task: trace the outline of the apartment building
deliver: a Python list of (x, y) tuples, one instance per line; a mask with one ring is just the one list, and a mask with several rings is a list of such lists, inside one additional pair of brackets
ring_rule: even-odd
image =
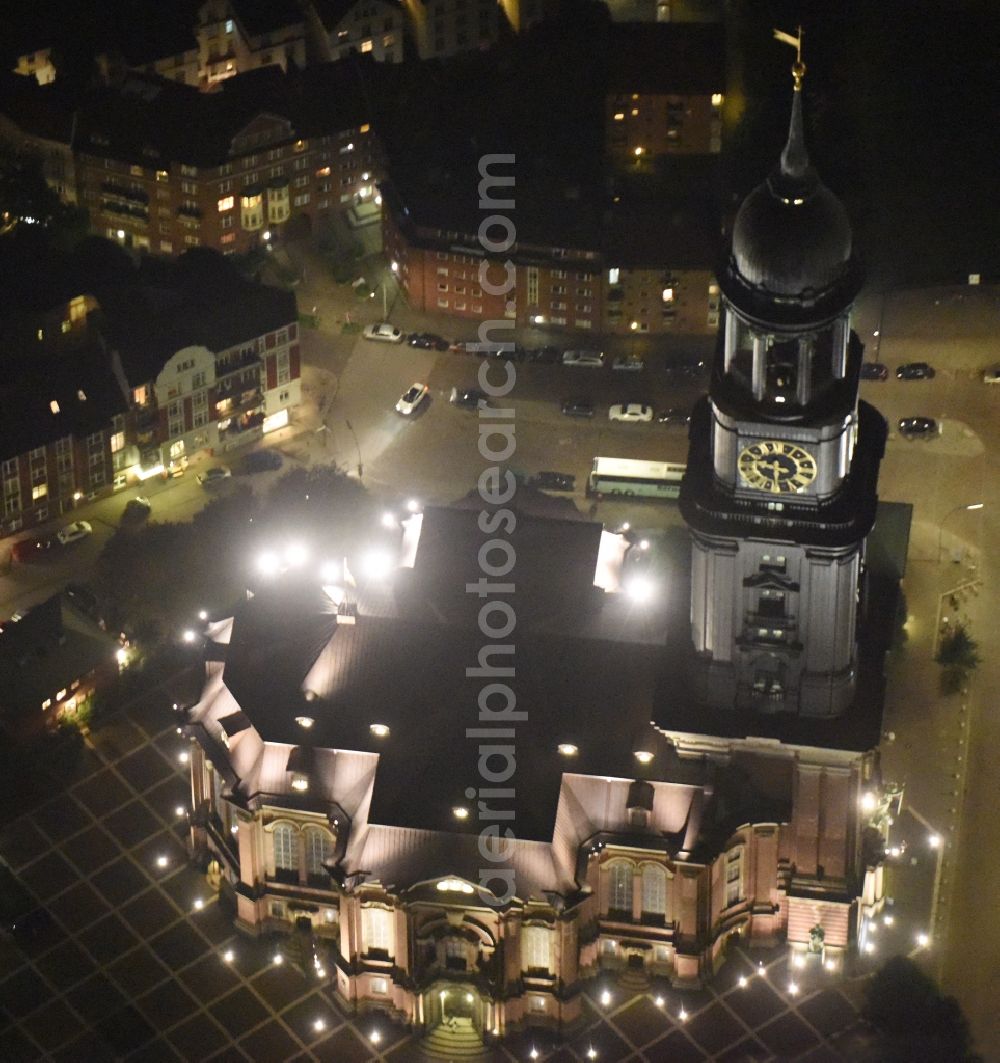
[(406, 15), (402, 6), (394, 0), (337, 0), (321, 8), (324, 27), (329, 39), (330, 59), (342, 59), (353, 53), (368, 55), (377, 62), (400, 63), (404, 57), (404, 39), (407, 28)]
[(648, 172), (662, 159), (680, 155), (718, 154), (721, 149), (721, 111), (725, 92), (724, 41), (722, 26), (682, 23), (654, 25), (614, 25), (605, 109), (606, 155), (618, 172)]
[(417, 53), (420, 59), (437, 59), (472, 50), (489, 48), (498, 40), (501, 29), (501, 10), (498, 0), (402, 0), (416, 45)]
[(74, 142), (80, 203), (89, 209), (93, 231), (129, 247), (169, 255), (200, 246), (241, 253), (263, 245), (295, 218), (305, 218), (307, 227), (322, 223), (324, 214), (373, 199), (381, 165), (380, 153), (369, 123), (361, 85), (351, 72), (332, 64), (287, 76), (274, 68), (230, 79), (219, 93), (203, 94), (194, 89), (131, 75), (121, 87), (99, 89), (78, 112)]

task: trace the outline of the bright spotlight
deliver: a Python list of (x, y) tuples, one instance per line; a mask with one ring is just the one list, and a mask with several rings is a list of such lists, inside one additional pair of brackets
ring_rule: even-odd
[(363, 564), (363, 570), (366, 576), (373, 579), (384, 579), (391, 573), (393, 565), (391, 554), (384, 550), (371, 550), (365, 556)]
[(870, 791), (866, 791), (861, 795), (860, 804), (862, 811), (869, 813), (873, 812), (877, 806), (877, 799), (875, 794)]
[(417, 499), (412, 498), (407, 501), (406, 506), (407, 511), (412, 514), (419, 512), (421, 508), (420, 503)]
[(116, 652), (116, 659), (119, 664), (124, 665), (127, 661), (128, 655), (127, 651), (123, 648), (119, 648)]
[(272, 551), (266, 551), (259, 556), (257, 562), (258, 571), (265, 576), (273, 576), (280, 572), (281, 568), (280, 558)]
[(397, 520), (394, 514), (388, 511), (387, 511), (382, 514), (381, 521), (382, 526), (388, 529), (393, 529), (397, 527)]
[(916, 935), (916, 941), (919, 947), (924, 948), (928, 946), (930, 941), (929, 934), (922, 932)]
[(285, 550), (285, 560), (290, 567), (301, 567), (306, 561), (309, 553), (303, 544), (297, 542), (288, 545)]
[(320, 569), (320, 578), (324, 584), (338, 583), (342, 575), (342, 568), (339, 562), (333, 561), (326, 561), (321, 564)]
[(283, 964), (283, 957), (281, 953), (275, 953), (272, 959), (273, 965), (279, 966)]
[(928, 845), (933, 849), (938, 849), (941, 844), (941, 836), (936, 834), (931, 834), (928, 838)]
[(654, 596), (655, 590), (653, 582), (647, 578), (643, 577), (634, 577), (626, 584), (626, 592), (631, 600), (639, 604), (649, 603)]
[(643, 539), (639, 541), (638, 546), (639, 550), (644, 551), (648, 551), (651, 545), (649, 539)]
[(200, 610), (198, 614), (199, 619), (203, 621), (207, 621), (209, 613), (205, 610)]
[(603, 1006), (607, 1007), (611, 1002), (611, 995), (609, 991), (606, 990), (601, 993), (600, 1001)]
[(189, 644), (194, 642), (197, 637), (196, 633), (191, 629), (185, 629), (182, 633), (182, 638), (184, 642)]

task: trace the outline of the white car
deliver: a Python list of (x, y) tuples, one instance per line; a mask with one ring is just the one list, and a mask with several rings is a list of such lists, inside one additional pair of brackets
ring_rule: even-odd
[(401, 397), (396, 404), (395, 408), (396, 412), (404, 416), (411, 416), (425, 400), (429, 392), (429, 386), (416, 381)]
[(653, 410), (651, 406), (639, 403), (613, 404), (609, 410), (609, 420), (614, 421), (633, 423), (647, 423), (653, 421)]
[(983, 383), (990, 385), (1000, 385), (1000, 366), (995, 366), (986, 370), (983, 375)]
[(621, 356), (614, 359), (612, 366), (612, 371), (638, 372), (644, 370), (644, 362), (641, 358), (634, 356)]
[(604, 366), (604, 353), (598, 350), (584, 349), (573, 349), (562, 352), (562, 364), (568, 366), (578, 366), (600, 368)]
[(402, 343), (404, 336), (402, 331), (389, 323), (384, 322), (371, 324), (365, 327), (363, 331), (364, 338), (370, 340), (393, 343)]
[(87, 537), (92, 534), (92, 527), (90, 523), (86, 521), (78, 521), (68, 525), (57, 533), (56, 537), (59, 543), (64, 546), (80, 540)]

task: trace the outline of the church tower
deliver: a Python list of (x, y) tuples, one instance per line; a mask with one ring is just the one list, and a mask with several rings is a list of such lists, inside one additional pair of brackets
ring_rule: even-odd
[(731, 252), (719, 278), (725, 315), (708, 391), (692, 418), (688, 467), (679, 502), (693, 539), (691, 618), (701, 700), (716, 708), (830, 717), (842, 714), (852, 701), (856, 677), (858, 615), (867, 536), (875, 519), (878, 470), (886, 439), (886, 423), (875, 409), (857, 398), (863, 348), (850, 326), (850, 310), (863, 278), (852, 252), (852, 233), (843, 205), (820, 181), (808, 158), (803, 133), (802, 84), (806, 66), (796, 60), (789, 134), (777, 169), (743, 201), (734, 223)]

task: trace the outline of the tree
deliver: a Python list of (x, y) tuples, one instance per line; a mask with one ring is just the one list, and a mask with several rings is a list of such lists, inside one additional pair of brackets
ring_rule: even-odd
[(955, 998), (942, 996), (935, 982), (909, 959), (896, 955), (874, 974), (868, 986), (862, 1015), (880, 1032), (879, 1059), (885, 1063), (940, 1063), (943, 1059), (953, 1063), (974, 1063), (979, 1058), (972, 1053), (968, 1023)]
[(957, 624), (942, 638), (935, 661), (942, 666), (941, 681), (941, 689), (944, 694), (956, 693), (967, 678), (969, 673), (975, 670), (981, 660), (978, 654), (978, 644), (969, 634), (965, 625)]

